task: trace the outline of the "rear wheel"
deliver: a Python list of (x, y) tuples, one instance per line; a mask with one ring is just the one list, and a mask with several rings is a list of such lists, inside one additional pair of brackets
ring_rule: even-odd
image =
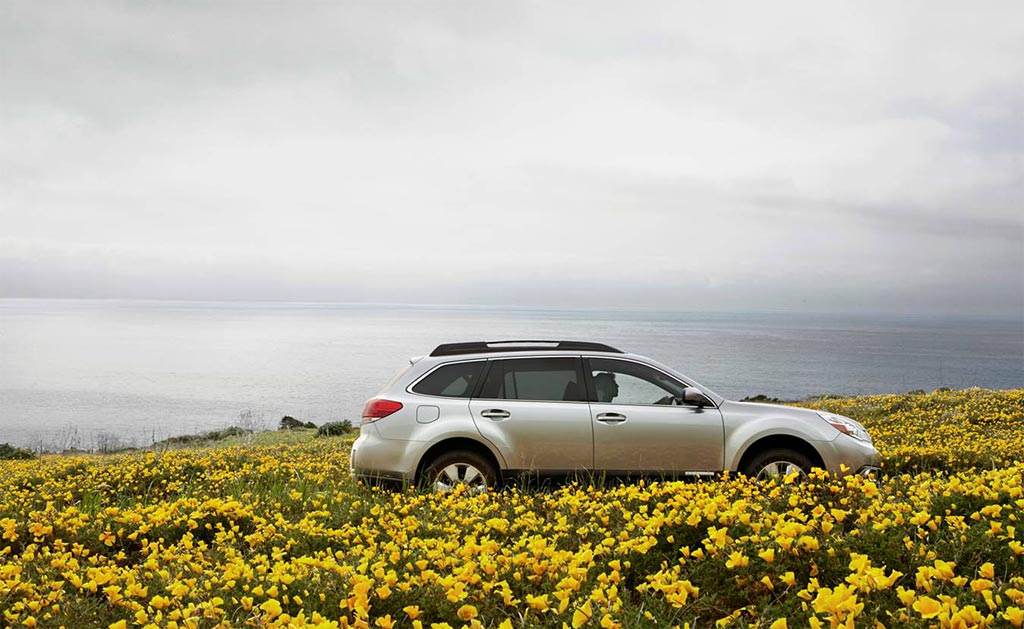
[(420, 484), (426, 490), (441, 493), (447, 493), (455, 490), (464, 485), (469, 493), (483, 493), (496, 488), (498, 474), (497, 469), (491, 461), (478, 453), (466, 450), (456, 450), (439, 455), (425, 467), (421, 475)]
[(807, 476), (813, 465), (809, 458), (800, 452), (784, 448), (775, 448), (757, 454), (747, 463), (741, 471), (748, 476), (760, 481), (766, 481), (771, 479), (793, 475), (803, 478)]

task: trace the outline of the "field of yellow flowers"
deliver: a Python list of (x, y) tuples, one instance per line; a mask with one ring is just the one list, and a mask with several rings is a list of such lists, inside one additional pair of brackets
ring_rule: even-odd
[(758, 484), (737, 476), (702, 482), (655, 482), (595, 486), (573, 483), (543, 491), (516, 487), (485, 495), (437, 495), (362, 487), (347, 477), (349, 440), (334, 438), (271, 446), (252, 445), (106, 456), (51, 456), (33, 461), (0, 461), (0, 622), (17, 627), (405, 627), (921, 627), (1021, 627), (1024, 619), (1024, 481), (1024, 390), (974, 390), (848, 398), (821, 397), (803, 403), (862, 419), (876, 436), (888, 475), (883, 483), (814, 474), (804, 483)]

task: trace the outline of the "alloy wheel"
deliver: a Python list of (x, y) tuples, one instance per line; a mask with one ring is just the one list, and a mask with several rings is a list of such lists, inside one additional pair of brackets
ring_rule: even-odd
[(460, 485), (466, 486), (469, 493), (483, 493), (487, 491), (487, 482), (486, 477), (482, 471), (470, 463), (452, 463), (439, 470), (434, 483), (434, 491), (441, 493), (447, 493), (453, 491)]
[(783, 460), (769, 462), (757, 472), (756, 479), (759, 481), (764, 481), (779, 477), (787, 477), (793, 475), (800, 477), (806, 477), (806, 473), (802, 467), (795, 463)]

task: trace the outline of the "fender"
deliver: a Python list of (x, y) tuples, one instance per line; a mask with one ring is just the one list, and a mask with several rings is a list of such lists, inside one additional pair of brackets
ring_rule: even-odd
[[(822, 459), (826, 459), (820, 444), (834, 441), (840, 433), (834, 428), (820, 418), (814, 411), (790, 407), (727, 401), (721, 407), (725, 429), (725, 469), (733, 471), (737, 470), (740, 462), (750, 446), (761, 439), (768, 437), (788, 437), (798, 439), (810, 445)], [(771, 412), (765, 415), (766, 410)]]
[(429, 440), (410, 442), (407, 451), (407, 459), (411, 464), (411, 469), (407, 470), (411, 477), (417, 472), (425, 454), (432, 448), (446, 441), (457, 439), (463, 439), (475, 442), (490, 452), (502, 470), (507, 469), (506, 460), (502, 453), (480, 434), (473, 425), (470, 430), (464, 427), (444, 426), (439, 425), (438, 428), (451, 428), (449, 429), (433, 431), (429, 436)]

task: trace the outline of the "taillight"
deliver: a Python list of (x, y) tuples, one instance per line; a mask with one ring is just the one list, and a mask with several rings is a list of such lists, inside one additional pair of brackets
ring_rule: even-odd
[(363, 409), (362, 418), (362, 423), (369, 423), (380, 419), (392, 414), (400, 409), (404, 406), (399, 402), (382, 399), (374, 399), (369, 401)]

